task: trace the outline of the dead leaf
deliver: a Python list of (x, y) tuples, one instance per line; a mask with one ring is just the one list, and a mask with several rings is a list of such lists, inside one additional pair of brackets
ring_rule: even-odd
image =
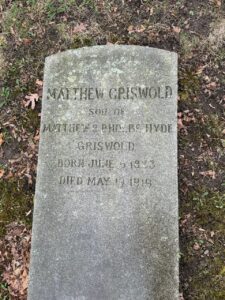
[(0, 133), (0, 146), (4, 143), (3, 134), (4, 133)]
[(40, 137), (40, 135), (38, 134), (34, 136), (34, 141), (39, 141)]
[(196, 73), (197, 75), (201, 75), (203, 71), (206, 67), (207, 66), (199, 66), (197, 69)]
[(127, 29), (129, 34), (132, 33), (136, 32), (139, 33), (143, 32), (146, 28), (144, 25), (140, 25), (135, 27), (132, 25), (130, 25)]
[(29, 216), (31, 214), (32, 210), (29, 210), (26, 214), (26, 216)]
[(130, 33), (134, 32), (134, 27), (135, 26), (131, 25), (127, 28), (128, 33)]
[(73, 28), (72, 33), (80, 33), (85, 31), (87, 26), (87, 25), (83, 23), (79, 23), (81, 24), (78, 24)]
[(136, 28), (136, 32), (140, 33), (144, 31), (146, 29), (144, 25), (141, 25)]
[(27, 99), (27, 100), (24, 105), (26, 107), (28, 107), (30, 104), (31, 106), (32, 111), (35, 107), (36, 103), (39, 99), (39, 95), (36, 93), (33, 94), (30, 94), (26, 96), (25, 95), (25, 99)]
[(216, 109), (216, 107), (215, 107), (210, 103), (209, 102), (209, 106), (214, 109)]
[(178, 130), (185, 128), (185, 126), (184, 126), (181, 118), (178, 118), (177, 124), (178, 126)]
[(211, 170), (207, 170), (209, 171), (200, 172), (200, 175), (212, 177), (210, 178), (214, 179), (216, 178), (216, 174), (215, 171)]
[(22, 269), (18, 268), (14, 270), (14, 275), (16, 276), (20, 275), (21, 271), (21, 270)]
[(0, 178), (2, 178), (4, 174), (4, 170), (2, 169), (0, 169)]
[(15, 36), (16, 35), (15, 31), (13, 27), (10, 27), (10, 30), (11, 34)]
[(181, 30), (181, 28), (177, 26), (172, 26), (173, 30), (173, 32), (178, 33), (179, 34)]
[(196, 242), (193, 247), (194, 250), (198, 251), (200, 249), (200, 245)]
[(207, 250), (204, 252), (204, 256), (205, 255), (209, 256), (209, 250)]
[(217, 7), (221, 7), (222, 3), (222, 1), (220, 0), (214, 0), (215, 3)]
[(178, 130), (185, 129), (186, 127), (185, 125), (184, 127), (183, 120), (184, 119), (179, 118), (178, 117), (177, 122)]
[(217, 86), (216, 82), (212, 82), (208, 84), (207, 83), (206, 87), (211, 90), (214, 90)]
[(211, 79), (210, 78), (208, 75), (206, 75), (203, 77), (206, 82), (210, 82)]
[(214, 4), (218, 7), (221, 7), (222, 3), (222, 1), (220, 0), (209, 0), (210, 3)]
[(38, 79), (36, 81), (36, 85), (40, 87), (44, 86), (43, 85), (43, 81), (42, 81)]
[(26, 270), (25, 268), (22, 274), (22, 288), (23, 294), (24, 292), (28, 287), (28, 274)]
[(4, 239), (4, 244), (2, 253), (1, 257), (2, 277), (9, 287), (8, 287), (10, 295), (13, 296), (13, 299), (27, 299), (28, 276), (29, 262), (30, 251), (31, 231), (27, 230), (25, 226), (17, 223), (12, 223), (6, 226), (7, 232)]
[(215, 232), (213, 231), (212, 232), (211, 230), (210, 235), (212, 238), (215, 234)]
[(22, 41), (24, 45), (30, 45), (32, 42), (32, 40), (27, 38), (23, 38)]

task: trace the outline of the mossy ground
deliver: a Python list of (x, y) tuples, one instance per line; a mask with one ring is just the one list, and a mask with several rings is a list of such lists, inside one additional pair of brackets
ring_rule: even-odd
[[(224, 220), (225, 210), (225, 193), (209, 190), (202, 189), (188, 194), (188, 202), (182, 208), (181, 217), (182, 215), (181, 228), (181, 232), (184, 231), (189, 230), (187, 239), (181, 239), (182, 258), (181, 260), (183, 269), (185, 267), (189, 278), (188, 286), (189, 292), (187, 299), (221, 299), (221, 300), (225, 298), (224, 282), (225, 278), (225, 250), (224, 246), (225, 224)], [(192, 212), (187, 215), (187, 211)]]
[(1, 219), (0, 228), (0, 236), (5, 235), (6, 225), (12, 222), (21, 222), (27, 225), (27, 226), (31, 226), (31, 216), (32, 216), (31, 212), (33, 204), (33, 194), (22, 181), (17, 181), (13, 179), (9, 180), (0, 180), (0, 188), (1, 192), (0, 199), (0, 221)]
[[(35, 182), (41, 105), (41, 86), (36, 82), (42, 80), (45, 57), (59, 51), (87, 46), (106, 44), (131, 44), (155, 47), (178, 52), (179, 56), (179, 143), (179, 179), (180, 201), (180, 230), (181, 252), (180, 284), (184, 299), (208, 300), (225, 299), (224, 288), (225, 281), (224, 250), (225, 241), (224, 206), (224, 147), (225, 143), (224, 130), (224, 84), (225, 54), (224, 45), (225, 35), (218, 24), (223, 23), (225, 9), (222, 1), (213, 0), (195, 1), (150, 0), (98, 1), (91, 0), (45, 1), (26, 0), (20, 1), (0, 1), (0, 62), (1, 66), (0, 93), (0, 131), (3, 137), (0, 153), (0, 175), (0, 209), (0, 231), (3, 237), (6, 225), (13, 221), (20, 221), (30, 226), (31, 214), (28, 214), (32, 206)], [(38, 93), (39, 99), (34, 110), (24, 105), (24, 98), (31, 93)], [(0, 298), (9, 297), (7, 285), (3, 282), (1, 286)]]

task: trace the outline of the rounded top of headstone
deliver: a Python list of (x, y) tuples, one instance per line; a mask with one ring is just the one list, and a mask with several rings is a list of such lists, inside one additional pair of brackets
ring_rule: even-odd
[(53, 60), (57, 60), (64, 57), (71, 56), (76, 56), (77, 58), (90, 57), (99, 56), (103, 56), (113, 54), (115, 53), (126, 56), (126, 55), (135, 56), (139, 55), (142, 56), (151, 54), (152, 55), (157, 55), (161, 56), (166, 57), (170, 56), (172, 59), (177, 60), (177, 53), (175, 52), (162, 49), (144, 46), (130, 45), (97, 45), (99, 46), (85, 47), (75, 49), (71, 49), (51, 55), (45, 58), (47, 63)]

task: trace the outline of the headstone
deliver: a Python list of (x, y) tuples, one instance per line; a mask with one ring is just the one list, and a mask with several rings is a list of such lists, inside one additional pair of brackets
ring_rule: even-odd
[(176, 123), (177, 101), (177, 53), (147, 47), (133, 46), (97, 46), (68, 51), (47, 57), (45, 65), (42, 116), (34, 215), (30, 279), (28, 300), (178, 300), (178, 210), (177, 175), (177, 134)]

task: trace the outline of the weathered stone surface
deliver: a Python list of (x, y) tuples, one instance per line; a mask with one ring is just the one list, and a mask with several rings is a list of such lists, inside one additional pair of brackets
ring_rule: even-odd
[(178, 300), (178, 207), (177, 184), (177, 134), (176, 130), (177, 94), (177, 55), (171, 52), (146, 47), (132, 46), (98, 46), (76, 50), (71, 50), (48, 57), (45, 66), (41, 132), (35, 202), (29, 293), (28, 300)]

